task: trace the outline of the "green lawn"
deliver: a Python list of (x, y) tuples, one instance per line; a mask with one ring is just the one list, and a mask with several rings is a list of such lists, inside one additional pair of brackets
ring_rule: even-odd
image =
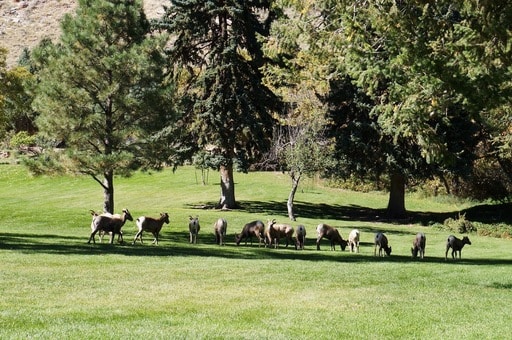
[[(408, 225), (378, 222), (387, 203), (387, 193), (359, 193), (322, 187), (320, 181), (308, 180), (298, 189), (296, 206), (298, 219), (293, 225), (304, 224), (309, 232), (305, 250), (260, 248), (256, 245), (235, 247), (234, 236), (248, 220), (275, 218), (286, 223), (286, 200), (290, 184), (286, 173), (235, 174), (237, 198), (243, 209), (226, 212), (205, 208), (215, 203), (220, 193), (218, 173), (210, 172), (208, 185), (200, 185), (200, 172), (189, 167), (179, 168), (176, 172), (138, 173), (131, 177), (115, 179), (116, 211), (127, 207), (135, 218), (142, 215), (156, 216), (161, 212), (169, 212), (171, 224), (164, 226), (159, 246), (151, 245), (151, 235), (145, 235), (145, 244), (130, 245), (136, 231), (133, 221), (123, 227), (126, 244), (86, 244), (90, 231), (90, 209), (101, 210), (103, 194), (99, 185), (89, 178), (32, 178), (19, 165), (0, 165), (0, 290), (0, 339), (50, 338), (54, 339), (183, 338), (254, 339), (408, 338), (431, 338), (504, 339), (512, 335), (512, 240), (468, 235), (473, 243), (463, 249), (461, 261), (444, 261), (444, 243), (449, 233), (425, 226), (425, 221), (441, 220), (471, 206), (468, 202), (447, 198), (421, 198), (417, 195), (407, 196), (407, 205), (413, 217)], [(362, 231), (361, 254), (330, 251), (326, 240), (318, 252), (315, 246), (315, 227), (320, 222), (336, 225), (345, 239), (353, 227)], [(374, 258), (372, 242), (374, 231), (385, 231), (394, 251), (389, 258)], [(413, 235), (419, 231), (427, 233), (426, 259), (422, 261), (409, 258)], [(228, 243), (223, 248), (213, 243), (212, 224), (221, 215), (228, 220)], [(187, 221), (189, 215), (199, 215), (202, 227), (197, 245), (188, 245)]]

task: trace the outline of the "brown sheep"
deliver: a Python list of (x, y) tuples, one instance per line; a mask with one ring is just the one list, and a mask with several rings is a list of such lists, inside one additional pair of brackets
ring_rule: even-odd
[(225, 240), (227, 229), (227, 221), (223, 218), (219, 218), (214, 224), (213, 226), (215, 238), (216, 240), (216, 244), (220, 245), (224, 245), (225, 244)]
[(305, 250), (304, 249), (305, 242), (306, 236), (306, 228), (302, 225), (298, 225), (296, 231), (296, 240), (295, 249)]
[(471, 245), (471, 242), (467, 236), (464, 236), (462, 240), (459, 239), (453, 235), (450, 235), (447, 240), (446, 246), (445, 259), (446, 261), (447, 259), (447, 255), (450, 248), (452, 249), (452, 258), (456, 260), (456, 254), (458, 251), (459, 255), (459, 259), (461, 259), (461, 251), (465, 244)]
[(169, 218), (168, 213), (160, 213), (160, 217), (158, 219), (150, 217), (141, 216), (136, 220), (136, 224), (138, 228), (138, 232), (135, 236), (133, 243), (134, 244), (139, 237), (141, 244), (143, 243), (142, 236), (143, 231), (148, 231), (152, 233), (155, 238), (152, 243), (158, 245), (158, 240), (159, 234), (162, 228), (164, 223), (169, 224)]
[(190, 243), (193, 244), (197, 244), (197, 236), (200, 230), (200, 228), (199, 219), (197, 215), (195, 218), (189, 215), (189, 225)]
[(256, 236), (259, 241), (259, 247), (264, 239), (264, 229), (265, 227), (263, 221), (257, 220), (245, 224), (240, 234), (235, 235), (235, 240), (237, 247), (243, 239), (247, 246), (247, 239), (250, 239), (252, 246), (252, 236)]
[[(109, 213), (97, 214), (93, 211), (91, 211), (92, 216), (91, 229), (92, 231), (89, 238), (88, 243), (92, 240), (95, 244), (95, 237), (96, 233), (100, 232), (111, 233), (110, 242), (112, 245), (115, 233), (119, 235), (118, 240), (123, 243), (122, 233), (121, 229), (127, 220), (133, 221), (133, 218), (128, 210), (129, 209), (123, 209), (122, 215), (117, 214), (113, 215)], [(101, 242), (101, 236), (100, 239)]]
[(412, 258), (416, 258), (419, 252), (419, 254), (421, 259), (425, 258), (424, 257), (426, 244), (426, 238), (425, 234), (420, 232), (419, 234), (418, 232), (413, 242), (413, 247), (411, 248)]
[(350, 233), (348, 237), (348, 245), (351, 253), (352, 252), (356, 251), (355, 252), (359, 253), (360, 233), (360, 231), (356, 229), (353, 229)]
[(292, 237), (294, 230), (292, 226), (285, 224), (277, 224), (275, 219), (268, 221), (266, 235), (270, 248), (274, 242), (274, 248), (278, 248), (279, 244), (280, 238), (286, 238), (286, 248), (292, 241)]
[(374, 245), (375, 243), (374, 252), (374, 256), (376, 256), (376, 248), (379, 247), (379, 256), (384, 256), (383, 250), (384, 250), (386, 255), (390, 257), (392, 249), (389, 245), (388, 247), (388, 240), (386, 236), (382, 233), (380, 232), (375, 235), (375, 240)]
[(320, 250), (320, 242), (322, 238), (326, 238), (330, 240), (331, 250), (335, 250), (336, 244), (340, 245), (342, 251), (344, 251), (348, 243), (342, 237), (339, 233), (337, 229), (328, 225), (324, 224), (319, 224), (317, 227), (317, 241), (316, 239), (317, 250)]

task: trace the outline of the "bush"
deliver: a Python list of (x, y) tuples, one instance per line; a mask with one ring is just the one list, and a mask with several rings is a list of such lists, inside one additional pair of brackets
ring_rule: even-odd
[(488, 236), (498, 238), (503, 238), (508, 239), (512, 238), (512, 227), (508, 225), (503, 223), (498, 223), (500, 224), (483, 225), (479, 226), (478, 229), (478, 235), (483, 236)]
[(30, 146), (35, 146), (36, 136), (32, 135), (31, 135), (26, 131), (20, 131), (10, 139), (10, 146), (13, 148), (19, 148), (25, 146), (25, 147)]
[(477, 230), (476, 226), (470, 221), (465, 218), (465, 214), (459, 214), (458, 218), (457, 219), (449, 218), (446, 219), (443, 224), (445, 228), (453, 232), (464, 233), (476, 232)]

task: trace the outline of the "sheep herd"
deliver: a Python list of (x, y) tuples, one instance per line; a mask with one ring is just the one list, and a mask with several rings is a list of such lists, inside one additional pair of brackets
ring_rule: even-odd
[[(245, 224), (240, 233), (235, 235), (235, 243), (237, 247), (243, 241), (252, 243), (253, 237), (259, 240), (257, 244), (269, 247), (279, 248), (281, 240), (285, 240), (285, 248), (292, 244), (296, 249), (303, 250), (306, 238), (306, 228), (302, 225), (298, 225), (295, 230), (291, 225), (277, 223), (274, 219), (268, 221), (266, 226), (262, 221), (258, 220)], [(97, 233), (101, 242), (104, 235), (109, 233), (111, 245), (117, 233), (119, 242), (124, 242), (122, 228), (127, 220), (134, 221), (128, 209), (123, 209), (122, 214), (98, 213), (91, 210), (92, 219), (91, 224), (91, 232), (88, 242), (94, 241)], [(317, 226), (316, 248), (320, 251), (320, 242), (324, 237), (330, 241), (330, 250), (335, 250), (338, 244), (343, 252), (348, 245), (350, 252), (359, 253), (360, 231), (354, 228), (345, 241), (336, 228), (322, 223)], [(138, 239), (143, 244), (142, 232), (150, 232), (154, 238), (153, 243), (158, 245), (159, 235), (164, 223), (169, 224), (169, 213), (161, 213), (158, 218), (143, 216), (139, 217), (135, 221), (138, 230), (131, 244), (135, 244)], [(461, 251), (465, 244), (471, 245), (470, 239), (466, 236), (460, 239), (451, 234), (446, 241), (445, 260), (451, 248), (452, 259), (461, 258)], [(392, 249), (385, 234), (377, 231), (374, 238), (374, 256), (391, 256)], [(418, 233), (413, 240), (411, 251), (413, 259), (419, 256), (422, 260), (425, 256), (426, 238), (425, 233)], [(225, 245), (227, 226), (227, 220), (220, 217), (213, 225), (213, 232), (216, 244)], [(200, 228), (199, 217), (189, 216), (189, 240), (191, 244), (196, 244)]]

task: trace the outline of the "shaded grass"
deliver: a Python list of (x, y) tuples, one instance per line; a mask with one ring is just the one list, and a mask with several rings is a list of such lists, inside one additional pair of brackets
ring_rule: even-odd
[[(306, 183), (298, 196), (299, 221), (308, 227), (307, 249), (303, 251), (282, 248), (277, 250), (250, 246), (234, 246), (233, 237), (248, 220), (274, 218), (285, 221), (288, 178), (280, 173), (236, 174), (237, 195), (243, 209), (229, 212), (200, 208), (213, 202), (218, 193), (218, 183), (196, 184), (193, 168), (180, 168), (176, 173), (166, 172), (147, 174), (138, 173), (128, 179), (116, 179), (116, 211), (127, 206), (134, 216), (169, 211), (172, 223), (165, 226), (159, 247), (150, 244), (151, 238), (146, 235), (146, 244), (87, 244), (90, 220), (89, 209), (100, 210), (102, 194), (98, 185), (85, 178), (30, 178), (20, 167), (0, 167), (0, 181), (9, 188), (0, 194), (0, 257), (0, 283), (3, 298), (0, 302), (0, 338), (195, 338), (242, 339), (275, 338), (279, 339), (300, 338), (330, 339), (336, 337), (369, 338), (507, 338), (511, 331), (512, 287), (510, 241), (469, 235), (473, 244), (464, 248), (461, 261), (444, 261), (446, 233), (425, 227), (417, 217), (405, 225), (389, 223), (379, 216), (388, 199), (385, 193), (356, 193), (323, 188), (313, 181)], [(333, 224), (345, 235), (355, 226), (362, 230), (361, 254), (328, 251), (328, 242), (322, 242), (320, 252), (314, 249), (314, 226), (321, 222)], [(463, 202), (444, 203), (444, 211), (435, 200), (408, 198), (408, 202), (426, 209), (413, 214), (426, 215), (428, 219), (473, 207)], [(372, 236), (377, 229), (385, 231), (393, 248), (392, 257), (373, 258)], [(211, 225), (219, 215), (228, 218), (228, 244), (224, 247), (214, 246)], [(422, 261), (410, 259), (412, 236), (418, 231), (427, 232), (427, 258)], [(202, 227), (198, 245), (188, 245), (187, 215), (199, 215)], [(134, 223), (124, 226), (125, 239), (129, 242), (135, 233)]]

